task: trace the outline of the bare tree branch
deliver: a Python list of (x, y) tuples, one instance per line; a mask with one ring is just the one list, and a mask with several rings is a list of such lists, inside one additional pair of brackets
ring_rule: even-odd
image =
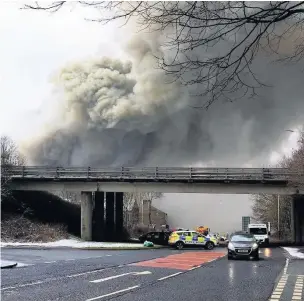
[[(167, 74), (186, 85), (201, 87), (198, 95), (207, 96), (208, 101), (201, 107), (208, 108), (215, 100), (222, 98), (232, 101), (245, 95), (252, 97), (256, 95), (257, 88), (267, 85), (259, 80), (252, 65), (257, 55), (269, 53), (277, 56), (277, 60), (298, 60), (303, 58), (304, 50), (304, 45), (301, 33), (304, 20), (304, 1), (251, 2), (237, 1), (182, 2), (156, 1), (152, 2), (142, 1), (96, 1), (92, 2), (78, 1), (78, 5), (94, 7), (102, 12), (102, 17), (91, 21), (96, 21), (104, 24), (120, 19), (127, 23), (132, 19), (136, 21), (138, 28), (149, 32), (157, 31), (162, 32), (166, 39), (162, 46), (169, 51), (169, 56), (158, 57), (160, 69), (165, 70)], [(67, 5), (67, 1), (58, 1), (48, 5), (41, 5), (37, 2), (33, 5), (27, 5), (23, 8), (55, 12)], [(281, 49), (282, 41), (299, 32), (299, 38), (292, 41), (291, 49), (287, 54)]]

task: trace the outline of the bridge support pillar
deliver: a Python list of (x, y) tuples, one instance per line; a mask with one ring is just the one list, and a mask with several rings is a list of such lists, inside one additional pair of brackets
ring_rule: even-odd
[(115, 193), (115, 232), (116, 240), (118, 241), (122, 240), (123, 236), (122, 233), (123, 235), (123, 192), (119, 192)]
[(104, 222), (104, 206), (105, 202), (104, 199), (105, 195), (104, 192), (100, 191), (96, 191), (95, 194), (95, 199), (94, 197), (95, 205), (93, 211), (93, 220), (92, 237), (94, 241), (103, 241), (104, 239), (104, 229), (105, 231)]
[(91, 241), (92, 239), (92, 214), (93, 208), (92, 193), (83, 191), (81, 193), (81, 238), (86, 241)]
[(294, 201), (294, 218), (295, 236), (295, 240), (296, 244), (302, 244), (304, 241), (304, 196), (301, 195), (294, 198), (293, 203)]
[(105, 231), (105, 239), (108, 241), (113, 241), (114, 239), (114, 221), (115, 201), (115, 196), (114, 192), (106, 192), (106, 212)]
[(292, 198), (291, 203), (291, 221), (290, 219), (291, 227), (291, 239), (292, 243), (295, 243), (296, 241), (296, 233), (295, 216), (295, 200), (296, 199)]

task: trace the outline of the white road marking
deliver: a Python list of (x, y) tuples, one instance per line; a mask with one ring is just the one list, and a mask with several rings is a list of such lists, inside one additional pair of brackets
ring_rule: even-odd
[(114, 292), (104, 295), (103, 295), (96, 297), (85, 300), (87, 301), (91, 301), (100, 299), (111, 296), (117, 294), (124, 292), (129, 291), (131, 290), (139, 287), (139, 285), (136, 285), (136, 286), (125, 288), (127, 289), (124, 289)]
[[(98, 258), (106, 257), (110, 257), (114, 255), (106, 254), (108, 255), (96, 256), (90, 257), (78, 258), (66, 259), (54, 261), (49, 261), (43, 262), (42, 263), (47, 264), (55, 263), (61, 261), (61, 262), (68, 261), (82, 260)], [(29, 264), (27, 263), (18, 262), (16, 267), (21, 267), (32, 266), (41, 262), (37, 262)]]
[(96, 270), (86, 272), (75, 274), (69, 275), (65, 277), (70, 278), (78, 277), (83, 275), (96, 273), (109, 270), (114, 268), (112, 267), (108, 267), (110, 268), (104, 268)]
[(164, 280), (178, 275), (184, 273), (182, 272), (177, 272), (179, 273), (172, 274), (158, 279), (158, 281)]
[(29, 283), (27, 284), (14, 286), (1, 288), (1, 292), (2, 291), (10, 289), (18, 289), (18, 288), (32, 285), (41, 284), (53, 281), (57, 281), (61, 279), (70, 278), (76, 277), (88, 274), (95, 273), (103, 271), (107, 271), (108, 270), (113, 269), (113, 267), (108, 267), (110, 268), (106, 268), (92, 271), (76, 274), (65, 276), (53, 278), (47, 279), (48, 280), (38, 281), (33, 283)]
[(188, 270), (193, 270), (199, 268), (201, 266), (196, 266), (191, 268)]
[(17, 286), (7, 287), (1, 289), (2, 291), (10, 289), (14, 289), (18, 288), (23, 287), (31, 286), (44, 283), (43, 281), (36, 281), (38, 282), (34, 282), (20, 285)]
[(9, 287), (1, 288), (2, 291), (10, 289), (14, 289), (17, 287), (14, 286)]
[(152, 272), (148, 271), (145, 271), (141, 272), (133, 272), (125, 273), (118, 275), (108, 277), (104, 278), (91, 281), (88, 282), (94, 283), (98, 283), (114, 279), (122, 277), (128, 275), (145, 275), (152, 274)]
[(283, 272), (284, 275), (288, 274), (287, 273), (288, 266), (289, 262), (289, 260), (290, 259), (286, 258), (285, 266)]

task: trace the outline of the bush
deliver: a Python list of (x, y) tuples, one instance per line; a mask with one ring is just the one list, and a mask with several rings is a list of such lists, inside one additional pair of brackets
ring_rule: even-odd
[(81, 220), (80, 216), (81, 214), (80, 205), (71, 203), (61, 199), (61, 198), (48, 192), (40, 191), (14, 191), (11, 199), (1, 203), (2, 212), (15, 214), (14, 213), (22, 215), (31, 220), (38, 220), (45, 223), (66, 225), (68, 232), (76, 236), (80, 236), (80, 224)]
[(66, 228), (64, 225), (58, 224), (42, 223), (37, 221), (33, 221), (27, 218), (22, 215), (16, 214), (2, 214), (1, 229), (1, 237), (2, 241), (11, 242), (17, 241), (20, 242), (44, 242), (55, 241), (61, 239), (68, 238), (68, 233)]

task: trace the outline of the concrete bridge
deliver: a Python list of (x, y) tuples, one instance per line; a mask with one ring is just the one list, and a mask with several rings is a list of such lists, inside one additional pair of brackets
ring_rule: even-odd
[(166, 168), (162, 167), (132, 168), (123, 167), (119, 168), (87, 168), (79, 167), (71, 168), (37, 167), (29, 166), (27, 167), (14, 167), (10, 169), (11, 181), (13, 190), (43, 190), (47, 191), (56, 190), (82, 191), (127, 192), (135, 192), (154, 191), (168, 193), (188, 193), (243, 194), (254, 194), (259, 193), (292, 195), (301, 193), (299, 189), (288, 184), (291, 177), (295, 177), (295, 173), (290, 173), (287, 169), (281, 168), (261, 169), (263, 168)]
[(22, 167), (10, 167), (8, 171), (11, 181), (12, 190), (63, 191), (81, 191), (82, 198), (81, 203), (81, 235), (84, 240), (92, 240), (92, 217), (97, 216), (97, 220), (103, 218), (105, 209), (106, 213), (105, 225), (108, 232), (114, 231), (118, 233), (122, 230), (123, 212), (123, 192), (139, 192), (150, 191), (169, 193), (247, 194), (259, 194), (302, 195), (304, 191), (298, 187), (291, 185), (291, 180), (297, 177), (298, 173), (291, 173), (288, 169), (280, 168), (182, 168), (149, 167), (143, 168), (131, 167), (109, 168), (76, 167), (72, 168), (36, 166), (26, 166)]

